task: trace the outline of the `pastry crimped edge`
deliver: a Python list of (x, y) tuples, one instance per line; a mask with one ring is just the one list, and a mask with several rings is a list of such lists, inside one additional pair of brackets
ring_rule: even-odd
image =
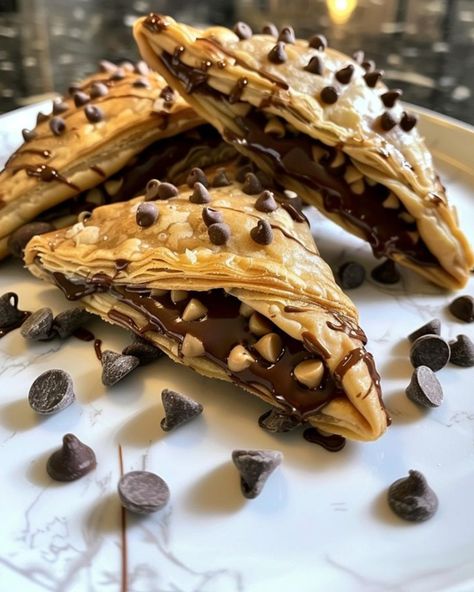
[[(330, 146), (344, 143), (343, 150), (351, 159), (352, 163), (364, 176), (389, 188), (400, 200), (409, 214), (415, 218), (418, 232), (428, 248), (439, 262), (439, 266), (419, 264), (400, 252), (389, 254), (391, 258), (437, 284), (448, 289), (460, 289), (467, 283), (470, 271), (474, 265), (474, 253), (457, 223), (455, 211), (448, 205), (444, 189), (433, 168), (431, 156), (416, 129), (404, 134), (396, 129), (384, 135), (373, 129), (375, 120), (384, 110), (375, 89), (368, 89), (360, 76), (365, 72), (356, 61), (337, 51), (327, 48), (324, 52), (326, 72), (329, 66), (331, 78), (299, 72), (304, 84), (309, 77), (321, 87), (333, 82), (332, 75), (338, 68), (351, 64), (358, 76), (355, 100), (366, 105), (367, 113), (354, 123), (351, 99), (345, 100), (341, 110), (341, 99), (334, 105), (323, 107), (315, 97), (292, 89), (286, 90), (270, 79), (275, 76), (285, 82), (284, 65), (265, 64), (265, 76), (260, 69), (262, 62), (255, 55), (252, 39), (257, 37), (267, 52), (275, 43), (276, 39), (266, 35), (258, 35), (242, 41), (229, 29), (218, 27), (201, 30), (177, 23), (169, 16), (152, 15), (140, 19), (134, 25), (134, 35), (143, 58), (167, 79), (194, 108), (223, 134), (228, 130), (239, 131), (234, 122), (235, 112), (227, 110), (229, 105), (220, 106), (210, 98), (187, 92), (185, 86), (170, 73), (159, 57), (163, 49), (172, 54), (178, 45), (186, 49), (179, 55), (184, 64), (198, 67), (208, 59), (212, 65), (205, 71), (213, 77), (211, 86), (228, 95), (238, 80), (244, 77), (248, 82), (242, 93), (242, 100), (262, 111), (281, 117), (299, 131)], [(363, 233), (334, 212), (329, 212), (323, 207), (321, 193), (307, 187), (290, 176), (277, 176), (282, 183), (299, 193), (303, 199), (318, 206), (329, 218), (361, 238), (366, 238)], [(295, 44), (286, 46), (287, 52), (302, 70), (310, 55), (322, 55), (316, 50), (307, 50), (307, 43), (297, 39)], [(161, 19), (153, 32), (146, 29), (147, 18)], [(251, 153), (236, 144), (237, 148), (264, 168), (264, 164)], [(399, 117), (403, 108), (398, 104), (391, 111)], [(262, 108), (262, 100), (270, 96), (275, 99)], [(385, 85), (378, 81), (377, 91), (387, 91)], [(227, 67), (220, 69), (214, 64), (225, 62)], [(215, 40), (223, 47), (223, 51), (215, 44)], [(351, 122), (353, 126), (343, 125)]]

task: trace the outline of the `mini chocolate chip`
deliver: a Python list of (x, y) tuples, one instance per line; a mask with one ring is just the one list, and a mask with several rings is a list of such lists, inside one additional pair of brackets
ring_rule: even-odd
[(354, 73), (355, 69), (353, 65), (351, 64), (350, 64), (343, 68), (342, 68), (336, 72), (335, 77), (341, 84), (348, 84), (350, 81)]
[(253, 34), (251, 27), (246, 23), (241, 21), (240, 21), (235, 24), (235, 25), (233, 29), (234, 33), (242, 40), (251, 38)]
[(253, 173), (248, 173), (245, 175), (245, 179), (242, 186), (242, 191), (248, 195), (255, 195), (261, 192), (263, 188), (260, 181), (257, 176)]
[(102, 383), (106, 386), (113, 386), (124, 378), (138, 366), (140, 362), (138, 358), (132, 355), (124, 355), (106, 349), (102, 354), (101, 360), (102, 364)]
[(157, 347), (142, 338), (136, 337), (134, 341), (122, 350), (122, 354), (126, 356), (132, 356), (138, 358), (140, 365), (146, 365), (158, 359), (163, 356), (163, 352)]
[(53, 321), (53, 327), (61, 339), (64, 339), (70, 336), (82, 326), (94, 318), (94, 316), (83, 308), (79, 307), (67, 310), (57, 315)]
[(73, 99), (76, 107), (80, 107), (85, 105), (86, 104), (90, 101), (90, 95), (82, 91), (79, 91), (75, 93), (74, 92)]
[(394, 284), (400, 281), (401, 277), (397, 269), (394, 260), (388, 259), (377, 266), (371, 271), (371, 275), (374, 280), (380, 283), (385, 284)]
[(323, 65), (321, 60), (318, 56), (315, 56), (311, 57), (308, 63), (304, 68), (304, 70), (309, 72), (313, 74), (322, 75), (323, 71)]
[(158, 217), (159, 213), (158, 209), (154, 203), (148, 202), (143, 202), (139, 204), (136, 213), (136, 221), (139, 226), (143, 228), (147, 228), (154, 224)]
[(24, 128), (22, 131), (22, 135), (25, 142), (27, 142), (31, 141), (37, 137), (37, 133), (35, 130), (31, 130)]
[(101, 72), (107, 73), (111, 73), (116, 71), (117, 70), (117, 66), (113, 63), (107, 60), (101, 60), (99, 63), (99, 67)]
[(162, 478), (155, 474), (147, 471), (131, 471), (122, 476), (118, 484), (118, 493), (121, 504), (124, 508), (134, 513), (141, 514), (147, 514), (155, 512), (163, 508), (168, 503), (170, 496), (170, 491), (168, 485)]
[(442, 387), (432, 369), (424, 365), (420, 365), (414, 371), (410, 383), (405, 391), (408, 398), (413, 402), (423, 407), (431, 408), (440, 406), (443, 400), (443, 394)]
[(244, 183), (247, 173), (252, 172), (253, 172), (253, 168), (252, 164), (245, 164), (245, 165), (238, 169), (235, 176), (236, 180), (240, 183)]
[(364, 60), (366, 61), (362, 61), (361, 65), (363, 69), (367, 72), (371, 72), (371, 71), (375, 70), (376, 66), (375, 62), (372, 60)]
[(150, 84), (148, 80), (144, 78), (138, 78), (133, 82), (132, 86), (136, 88), (150, 88)]
[(147, 76), (148, 75), (150, 71), (148, 66), (146, 62), (142, 60), (139, 60), (134, 66), (134, 71), (139, 74), (143, 76)]
[(383, 71), (374, 70), (374, 71), (367, 72), (364, 76), (364, 79), (368, 87), (373, 88), (376, 86), (377, 82), (381, 79), (383, 75)]
[(262, 28), (262, 34), (270, 35), (276, 37), (278, 36), (278, 30), (275, 24), (271, 23), (265, 23), (263, 27)]
[(18, 295), (13, 292), (7, 292), (0, 297), (0, 329), (8, 329), (12, 327), (18, 327), (25, 318), (26, 313), (18, 309)]
[(168, 389), (164, 389), (161, 394), (165, 417), (161, 422), (161, 428), (165, 431), (169, 431), (188, 422), (202, 413), (203, 407), (200, 403), (183, 394)]
[(408, 340), (412, 343), (417, 339), (422, 336), (427, 334), (436, 335), (440, 335), (441, 331), (441, 324), (440, 319), (434, 318), (410, 334), (408, 336)]
[(50, 415), (59, 412), (73, 403), (75, 396), (73, 389), (73, 382), (71, 376), (65, 371), (58, 369), (52, 369), (44, 372), (34, 381), (30, 388), (28, 396), (28, 401), (31, 408), (40, 415)]
[(68, 482), (76, 480), (82, 477), (95, 468), (97, 464), (94, 452), (91, 448), (83, 443), (74, 434), (66, 434), (63, 438), (63, 443), (61, 448), (56, 451), (49, 457), (46, 467), (47, 472), (52, 479), (61, 482)]
[(50, 128), (54, 135), (58, 136), (63, 134), (65, 132), (66, 128), (66, 124), (63, 118), (56, 116), (50, 120), (49, 124)]
[(250, 230), (250, 234), (252, 239), (257, 243), (263, 245), (268, 245), (272, 243), (273, 237), (273, 232), (270, 224), (265, 220), (259, 220), (256, 226)]
[(124, 79), (126, 75), (125, 71), (123, 68), (119, 67), (114, 71), (110, 77), (110, 80), (115, 81), (119, 81)]
[(92, 123), (97, 123), (103, 120), (104, 118), (104, 114), (101, 108), (97, 106), (93, 105), (87, 105), (84, 110), (87, 120)]
[(474, 344), (470, 338), (466, 335), (462, 334), (457, 336), (457, 339), (449, 342), (451, 351), (450, 362), (458, 366), (465, 367), (474, 367)]
[(272, 212), (277, 209), (278, 205), (275, 200), (273, 192), (265, 189), (257, 199), (255, 203), (255, 209), (262, 212), (267, 213)]
[(204, 207), (202, 213), (202, 217), (204, 222), (206, 226), (211, 226), (212, 224), (221, 223), (223, 222), (223, 217), (222, 213), (214, 209), (208, 207)]
[(295, 34), (293, 28), (290, 26), (286, 26), (281, 29), (277, 40), (285, 43), (294, 44), (296, 39), (295, 38)]
[(39, 309), (30, 315), (21, 326), (20, 333), (25, 339), (33, 341), (46, 341), (54, 338), (56, 334), (53, 328), (53, 315), (52, 310), (48, 307), (44, 307)]
[(316, 34), (311, 37), (308, 41), (309, 47), (314, 48), (320, 50), (325, 50), (328, 44), (327, 41), (326, 37), (324, 35)]
[(440, 370), (446, 366), (450, 358), (450, 347), (448, 342), (443, 338), (438, 335), (431, 335), (427, 334), (420, 337), (413, 342), (410, 352), (410, 361), (415, 368), (421, 366), (428, 366), (431, 370), (436, 371)]
[(293, 416), (274, 408), (261, 415), (258, 421), (260, 427), (265, 430), (271, 433), (284, 433), (290, 431), (301, 424), (301, 421)]
[(386, 92), (380, 95), (380, 97), (384, 105), (388, 108), (393, 108), (396, 102), (402, 95), (403, 91), (399, 89), (394, 89)]
[(145, 189), (145, 201), (151, 201), (157, 198), (158, 196), (158, 189), (160, 185), (160, 181), (156, 179), (152, 179), (147, 182)]
[(467, 323), (470, 323), (474, 321), (474, 298), (469, 295), (464, 295), (457, 298), (451, 302), (449, 306), (449, 310), (454, 317)]
[(49, 118), (49, 116), (41, 112), (38, 112), (36, 120), (36, 123), (39, 124), (48, 120)]
[(212, 243), (216, 245), (224, 245), (229, 241), (231, 234), (230, 228), (227, 224), (222, 222), (223, 223), (217, 223), (211, 224), (208, 228), (208, 232), (209, 238)]
[(91, 84), (90, 93), (90, 97), (93, 99), (107, 95), (109, 91), (108, 87), (103, 83), (101, 82), (95, 82)]
[(394, 128), (397, 124), (397, 122), (393, 115), (390, 112), (386, 111), (381, 115), (379, 120), (380, 122), (380, 127), (385, 131), (389, 131)]
[(189, 202), (197, 204), (203, 204), (211, 202), (211, 197), (208, 191), (204, 185), (197, 181), (194, 185), (192, 194), (189, 197)]
[(19, 258), (23, 258), (24, 249), (33, 236), (40, 235), (54, 230), (53, 225), (47, 222), (31, 222), (20, 227), (12, 233), (8, 239), (8, 243), (7, 244), (9, 252), (15, 257)]
[(261, 492), (268, 478), (275, 469), (281, 464), (283, 457), (281, 452), (274, 450), (234, 450), (232, 453), (232, 459), (240, 475), (240, 482), (243, 495), (248, 499), (252, 499), (258, 496)]
[(216, 173), (212, 181), (212, 187), (219, 187), (230, 186), (232, 183), (228, 176), (225, 168), (219, 168), (216, 172)]
[(416, 125), (418, 119), (416, 115), (412, 113), (408, 113), (404, 111), (402, 115), (402, 117), (400, 121), (400, 127), (401, 127), (403, 131), (408, 132), (412, 130)]
[(402, 519), (413, 522), (422, 522), (432, 518), (438, 508), (438, 498), (432, 489), (428, 485), (425, 477), (418, 471), (410, 469), (408, 477), (399, 479), (392, 484), (388, 491), (388, 503), (393, 512)]
[(366, 273), (364, 267), (357, 262), (349, 261), (344, 264), (339, 268), (338, 273), (339, 282), (341, 287), (346, 290), (353, 289), (360, 287), (363, 283), (365, 279)]
[(361, 64), (364, 60), (365, 55), (364, 51), (360, 50), (358, 50), (352, 54), (353, 59), (359, 64)]
[(53, 100), (53, 104), (52, 111), (54, 115), (58, 115), (63, 113), (67, 111), (69, 108), (68, 104), (63, 101), (63, 100), (59, 98)]
[(166, 200), (175, 197), (179, 194), (178, 188), (172, 184), (167, 182), (163, 182), (158, 185), (157, 191), (157, 195), (158, 199), (162, 200)]
[(287, 56), (285, 48), (285, 44), (283, 42), (279, 41), (270, 51), (268, 54), (269, 61), (275, 64), (282, 64), (287, 60)]
[(209, 182), (206, 175), (203, 170), (197, 167), (191, 168), (191, 170), (186, 180), (187, 184), (190, 188), (194, 188), (194, 184), (199, 181), (204, 187), (209, 188)]
[(332, 86), (326, 86), (321, 90), (320, 97), (322, 101), (326, 104), (333, 104), (337, 102), (338, 98), (338, 93), (336, 89)]

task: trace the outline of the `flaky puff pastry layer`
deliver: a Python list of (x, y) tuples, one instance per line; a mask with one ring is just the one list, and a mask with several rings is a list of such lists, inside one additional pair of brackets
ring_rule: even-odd
[[(125, 166), (132, 158), (155, 141), (174, 136), (204, 122), (185, 101), (168, 87), (166, 81), (157, 73), (149, 71), (144, 63), (137, 64), (125, 63), (121, 68), (105, 62), (103, 70), (72, 86), (69, 95), (53, 102), (53, 112), (47, 116), (40, 114), (34, 130), (25, 130), (28, 139), (10, 158), (0, 176), (0, 258), (7, 256), (7, 242), (9, 235), (22, 225), (35, 219), (38, 215), (52, 207), (96, 186)], [(85, 109), (100, 108), (100, 121), (92, 121), (94, 114), (87, 117)], [(52, 128), (64, 125), (64, 131), (55, 133)]]
[[(264, 162), (246, 146), (245, 134), (236, 121), (252, 107), (268, 116), (276, 116), (307, 137), (343, 151), (357, 171), (368, 181), (384, 185), (400, 200), (407, 216), (416, 223), (413, 241), (421, 239), (434, 257), (434, 264), (422, 264), (401, 249), (385, 253), (391, 258), (443, 287), (457, 289), (463, 287), (474, 264), (474, 254), (458, 225), (454, 210), (448, 204), (444, 189), (434, 169), (431, 156), (416, 128), (406, 133), (398, 124), (388, 131), (382, 130), (380, 118), (387, 110), (397, 123), (402, 119), (403, 107), (398, 101), (388, 110), (380, 98), (388, 89), (379, 80), (369, 87), (364, 78), (366, 72), (358, 62), (333, 49), (316, 49), (309, 46), (308, 41), (298, 39), (285, 45), (286, 59), (283, 63), (273, 63), (268, 57), (277, 40), (272, 35), (254, 35), (243, 40), (228, 29), (219, 26), (201, 30), (174, 21), (171, 17), (152, 14), (136, 21), (134, 34), (143, 58), (166, 78), (196, 110), (228, 138), (233, 134), (235, 146), (263, 168)], [(325, 209), (323, 194), (297, 177), (277, 171), (279, 180), (348, 231), (367, 239), (366, 233), (337, 212)], [(194, 68), (192, 83), (173, 73), (162, 58), (166, 54), (176, 62)], [(335, 103), (329, 104), (321, 100), (321, 90), (329, 85), (340, 95)], [(335, 76), (337, 71), (348, 66), (354, 69), (349, 82), (341, 83)], [(317, 74), (304, 70), (312, 57), (320, 60), (321, 73)], [(201, 92), (203, 81), (214, 91), (228, 97), (230, 101), (217, 99), (212, 92)], [(387, 208), (386, 217), (397, 215)]]
[[(28, 244), (25, 253), (25, 264), (34, 275), (55, 283), (54, 274), (58, 272), (74, 283), (83, 283), (99, 272), (101, 279), (107, 277), (112, 287), (140, 286), (156, 290), (189, 290), (195, 292), (223, 289), (270, 320), (285, 333), (300, 341), (316, 339), (317, 351), (327, 352), (326, 365), (332, 375), (344, 360), (357, 359), (342, 376), (341, 394), (322, 406), (304, 420), (327, 431), (358, 440), (374, 440), (386, 430), (387, 418), (380, 394), (379, 381), (372, 358), (364, 348), (364, 335), (357, 325), (357, 312), (354, 305), (338, 286), (329, 267), (321, 258), (306, 222), (301, 217), (298, 223), (281, 205), (267, 214), (255, 208), (257, 196), (246, 195), (238, 182), (232, 182), (229, 186), (209, 189), (211, 201), (205, 205), (221, 213), (230, 233), (227, 244), (213, 244), (202, 216), (204, 205), (189, 201), (193, 190), (181, 185), (177, 197), (155, 203), (160, 214), (152, 226), (144, 229), (136, 224), (137, 208), (143, 201), (143, 197), (94, 209), (90, 218), (70, 228), (35, 237)], [(179, 342), (149, 327), (146, 317), (107, 291), (82, 296), (82, 301), (88, 310), (99, 315), (106, 321), (120, 323), (120, 317), (132, 319), (136, 331), (160, 347), (174, 360), (210, 377), (232, 381), (232, 375), (204, 355), (194, 357), (183, 355)], [(262, 219), (271, 225), (273, 238), (269, 245), (258, 244), (250, 233)], [(278, 408), (281, 404), (258, 382), (245, 388)], [(116, 264), (118, 260), (129, 262), (125, 268)]]

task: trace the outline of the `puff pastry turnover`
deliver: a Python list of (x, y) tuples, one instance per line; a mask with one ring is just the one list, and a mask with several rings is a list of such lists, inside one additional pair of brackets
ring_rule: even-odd
[(199, 113), (216, 127), (229, 142), (268, 172), (273, 171), (277, 179), (347, 230), (368, 241), (377, 257), (386, 256), (414, 270), (440, 286), (455, 289), (464, 286), (474, 262), (473, 252), (458, 226), (454, 210), (449, 206), (444, 189), (434, 169), (431, 156), (416, 128), (416, 116), (405, 111), (399, 99), (401, 91), (387, 89), (373, 63), (364, 59), (361, 51), (352, 58), (327, 47), (324, 37), (315, 35), (309, 41), (296, 39), (291, 27), (284, 27), (276, 37), (270, 34), (253, 34), (247, 25), (239, 23), (233, 31), (219, 26), (202, 30), (178, 23), (168, 16), (152, 14), (136, 22), (134, 34), (143, 58), (167, 80)]
[(380, 437), (388, 423), (381, 397), (379, 378), (371, 354), (365, 350), (366, 337), (358, 325), (357, 310), (336, 284), (330, 269), (318, 253), (305, 217), (298, 212), (288, 198), (263, 188), (256, 174), (239, 171), (235, 176), (227, 167), (208, 177), (199, 169), (192, 169), (185, 184), (178, 187), (155, 180), (149, 183), (146, 196), (96, 208), (90, 217), (69, 228), (34, 237), (26, 247), (25, 262), (31, 273), (58, 286), (69, 299), (80, 299), (87, 309), (108, 321), (128, 328), (162, 348), (172, 359), (210, 377), (234, 382), (277, 408), (297, 422), (307, 422), (326, 431), (363, 441)]

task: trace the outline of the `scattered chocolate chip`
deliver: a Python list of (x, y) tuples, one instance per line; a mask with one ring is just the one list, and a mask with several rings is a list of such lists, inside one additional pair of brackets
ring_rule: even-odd
[(450, 361), (453, 364), (463, 367), (474, 367), (474, 344), (470, 338), (466, 335), (461, 334), (457, 336), (457, 339), (449, 342), (451, 352)]
[(432, 369), (424, 365), (420, 365), (414, 371), (410, 383), (405, 391), (408, 398), (415, 403), (423, 407), (431, 408), (440, 406), (443, 400), (443, 394), (442, 387)]
[(341, 288), (348, 290), (353, 289), (360, 287), (363, 283), (365, 279), (366, 273), (364, 267), (356, 262), (350, 261), (345, 263), (339, 268), (338, 273), (338, 277)]
[(158, 196), (158, 189), (160, 185), (160, 181), (156, 179), (152, 179), (147, 182), (145, 189), (145, 201), (151, 201), (155, 200)]
[(119, 81), (124, 79), (126, 75), (125, 71), (123, 68), (119, 67), (114, 71), (110, 77), (110, 80), (115, 81)]
[(65, 132), (66, 128), (66, 124), (63, 118), (56, 116), (50, 120), (49, 124), (50, 128), (54, 135), (58, 136), (63, 134)]
[(213, 223), (208, 228), (208, 232), (209, 238), (212, 243), (216, 245), (222, 245), (226, 244), (229, 240), (231, 235), (231, 231), (229, 226), (225, 223)]
[(25, 339), (33, 341), (45, 341), (54, 338), (56, 334), (53, 328), (53, 315), (52, 311), (48, 306), (37, 310), (28, 317), (21, 326), (20, 332)]
[(353, 65), (351, 64), (350, 64), (345, 67), (341, 69), (336, 72), (335, 77), (341, 84), (348, 84), (350, 81), (354, 73), (355, 69)]
[(204, 222), (206, 226), (211, 226), (212, 224), (223, 223), (223, 217), (222, 213), (214, 209), (208, 207), (204, 207), (202, 213), (202, 217)]
[(168, 503), (170, 496), (170, 491), (168, 485), (162, 478), (155, 474), (147, 471), (131, 471), (122, 476), (118, 484), (118, 493), (121, 504), (126, 509), (134, 513), (141, 514), (147, 514), (155, 512), (163, 508)]
[(260, 181), (257, 176), (253, 173), (248, 173), (245, 175), (245, 179), (242, 186), (242, 191), (248, 195), (255, 195), (261, 192), (263, 188)]
[(279, 41), (270, 51), (268, 54), (269, 61), (275, 64), (281, 64), (287, 61), (287, 56), (285, 48), (285, 44), (283, 42)]
[(246, 23), (241, 21), (240, 21), (235, 24), (235, 25), (233, 29), (234, 33), (242, 40), (251, 38), (253, 34), (251, 27)]
[(281, 29), (277, 40), (285, 43), (294, 44), (296, 39), (295, 38), (295, 34), (293, 28), (290, 26), (286, 26)]
[(140, 362), (137, 356), (119, 354), (109, 350), (102, 352), (101, 363), (102, 361), (102, 383), (106, 386), (113, 386), (124, 378), (138, 366)]
[(163, 352), (151, 343), (138, 337), (134, 341), (123, 349), (122, 354), (126, 356), (132, 356), (138, 358), (140, 365), (146, 365), (158, 359), (163, 356)]
[(252, 172), (253, 172), (253, 166), (250, 164), (245, 164), (245, 165), (238, 169), (235, 176), (236, 180), (240, 183), (244, 183), (247, 173)]
[(35, 130), (31, 130), (24, 128), (22, 131), (22, 135), (25, 142), (27, 142), (31, 141), (37, 137), (37, 133)]
[(37, 124), (41, 124), (43, 122), (47, 121), (49, 118), (49, 116), (41, 112), (38, 112), (37, 116), (36, 121)]
[(397, 269), (394, 260), (388, 259), (382, 263), (371, 271), (371, 275), (374, 280), (380, 283), (385, 284), (394, 284), (400, 281), (401, 277)]
[(85, 324), (94, 318), (92, 314), (87, 311), (83, 308), (79, 307), (67, 310), (57, 315), (53, 321), (53, 329), (56, 331), (60, 338), (64, 339), (70, 336)]
[(216, 173), (212, 181), (212, 187), (219, 187), (230, 186), (232, 182), (231, 181), (228, 176), (225, 168), (219, 168), (216, 172)]
[(282, 433), (290, 431), (302, 423), (300, 420), (279, 410), (273, 408), (261, 415), (258, 421), (260, 427), (265, 430), (272, 433)]
[(400, 127), (401, 127), (403, 131), (408, 132), (412, 130), (416, 125), (418, 119), (416, 115), (412, 113), (403, 112), (402, 117), (400, 121)]
[(396, 102), (402, 95), (403, 91), (399, 89), (394, 89), (386, 92), (380, 95), (380, 97), (384, 105), (388, 108), (393, 108)]
[(0, 330), (4, 332), (11, 328), (16, 328), (21, 325), (29, 313), (27, 313), (18, 309), (18, 295), (13, 292), (8, 292), (0, 296)]
[(308, 63), (304, 68), (304, 70), (309, 72), (313, 74), (322, 75), (323, 71), (323, 65), (321, 60), (318, 56), (315, 56), (311, 57)]
[(195, 182), (200, 182), (205, 188), (209, 188), (209, 183), (206, 175), (203, 170), (197, 167), (191, 169), (186, 181), (189, 188), (194, 188)]
[(257, 199), (255, 203), (255, 209), (261, 212), (268, 213), (272, 212), (277, 209), (278, 206), (274, 198), (274, 194), (268, 190), (264, 190)]
[(441, 324), (440, 319), (434, 318), (410, 334), (408, 336), (408, 340), (412, 343), (417, 339), (422, 336), (429, 334), (434, 335), (440, 335), (441, 331)]
[(278, 30), (275, 24), (271, 23), (266, 23), (262, 28), (262, 34), (270, 35), (276, 37), (278, 36)]
[(451, 302), (449, 306), (449, 310), (454, 317), (467, 323), (470, 323), (474, 321), (474, 298), (469, 295), (464, 295), (457, 298)]
[(139, 204), (136, 213), (136, 221), (139, 226), (143, 228), (147, 228), (154, 224), (158, 217), (159, 213), (158, 209), (154, 203), (148, 202), (143, 202)]
[(183, 394), (168, 389), (164, 389), (161, 394), (163, 406), (165, 413), (165, 418), (163, 418), (160, 425), (164, 431), (169, 431), (188, 422), (202, 413), (203, 407), (200, 403)]
[(163, 182), (158, 185), (157, 192), (157, 198), (161, 200), (166, 200), (175, 197), (179, 194), (178, 188), (172, 184), (167, 182)]
[(61, 448), (56, 451), (49, 457), (46, 467), (47, 472), (52, 479), (62, 482), (68, 482), (77, 480), (96, 468), (97, 463), (94, 451), (88, 446), (83, 443), (73, 434), (66, 434), (63, 438), (63, 443)]
[(9, 251), (13, 256), (21, 259), (23, 256), (24, 249), (33, 236), (39, 235), (54, 230), (54, 228), (52, 224), (45, 222), (32, 222), (24, 225), (19, 228), (10, 235), (7, 245)]
[(99, 63), (99, 67), (101, 72), (107, 73), (111, 73), (116, 71), (117, 70), (117, 66), (113, 63), (107, 60), (101, 60)]
[(258, 496), (261, 492), (268, 478), (275, 469), (281, 464), (283, 457), (281, 452), (274, 450), (234, 450), (232, 453), (232, 459), (240, 475), (240, 482), (243, 495), (248, 499), (252, 499)]
[(303, 438), (307, 441), (319, 445), (329, 452), (338, 452), (344, 448), (346, 444), (346, 438), (337, 434), (326, 434), (314, 427), (310, 427), (303, 431)]
[(397, 124), (397, 120), (394, 117), (390, 112), (386, 111), (381, 115), (379, 120), (380, 122), (380, 127), (385, 131), (389, 131), (394, 128)]
[(438, 335), (431, 335), (427, 334), (420, 337), (413, 342), (410, 352), (410, 361), (415, 368), (422, 366), (427, 366), (435, 372), (445, 367), (450, 359), (450, 347), (448, 342), (443, 338)]
[(314, 48), (320, 50), (325, 50), (328, 44), (327, 41), (326, 37), (324, 35), (316, 34), (311, 37), (308, 41), (309, 47)]
[(29, 390), (28, 399), (29, 404), (34, 411), (42, 415), (50, 415), (60, 411), (72, 404), (75, 398), (72, 379), (68, 373), (59, 369), (52, 369), (44, 372), (34, 381)]
[(353, 60), (359, 64), (361, 64), (364, 60), (365, 55), (364, 51), (360, 50), (358, 50), (352, 54)]
[(84, 110), (87, 120), (91, 123), (97, 123), (103, 120), (104, 118), (104, 114), (101, 108), (94, 105), (87, 105)]
[(109, 91), (107, 86), (104, 83), (100, 82), (95, 82), (91, 84), (90, 93), (90, 97), (93, 99), (107, 95)]
[(320, 97), (324, 104), (333, 104), (337, 102), (338, 98), (338, 93), (336, 89), (332, 86), (326, 86), (321, 90)]
[(150, 88), (150, 84), (148, 80), (145, 78), (138, 78), (133, 82), (132, 86), (136, 88)]
[(86, 104), (90, 101), (90, 95), (82, 91), (78, 91), (73, 95), (73, 99), (76, 107), (80, 107), (85, 105)]
[(422, 522), (431, 518), (436, 512), (438, 508), (438, 499), (435, 493), (428, 485), (425, 477), (418, 471), (410, 469), (408, 477), (399, 479), (392, 484), (388, 491), (388, 503), (393, 512), (402, 519), (413, 522)]
[(361, 65), (363, 69), (367, 72), (371, 72), (375, 70), (376, 66), (375, 62), (372, 60), (364, 60), (366, 61), (362, 61)]
[(373, 88), (376, 86), (377, 82), (381, 79), (383, 75), (383, 71), (374, 70), (374, 71), (367, 72), (364, 76), (364, 79), (368, 87)]
[(251, 238), (257, 243), (263, 245), (268, 245), (272, 243), (273, 237), (273, 232), (270, 224), (265, 220), (259, 220), (256, 226), (250, 230), (250, 234)]
[(189, 197), (189, 202), (197, 204), (203, 204), (211, 202), (211, 197), (208, 191), (204, 185), (197, 181), (194, 185), (192, 194)]
[(139, 74), (143, 76), (147, 76), (148, 75), (150, 71), (148, 66), (145, 61), (141, 60), (134, 65), (134, 71)]
[(54, 115), (58, 115), (63, 113), (67, 111), (69, 108), (68, 104), (63, 101), (63, 100), (59, 98), (53, 100), (53, 104), (52, 111)]

